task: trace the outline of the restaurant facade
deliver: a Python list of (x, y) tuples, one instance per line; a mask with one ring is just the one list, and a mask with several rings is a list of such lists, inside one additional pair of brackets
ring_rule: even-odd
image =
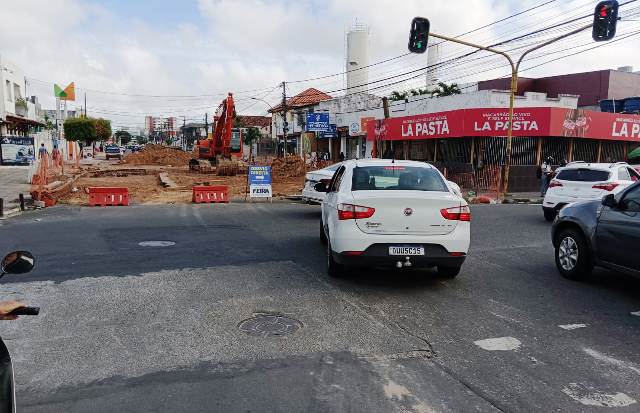
[[(463, 108), (373, 120), (367, 123), (367, 150), (373, 156), (426, 161), (434, 164), (465, 189), (492, 190), (496, 189), (505, 164), (509, 113), (506, 107), (473, 107), (470, 103)], [(535, 173), (538, 166), (550, 155), (556, 165), (563, 161), (608, 162), (625, 161), (628, 153), (640, 145), (640, 115), (618, 114), (579, 109), (575, 103), (577, 99), (561, 102), (560, 98), (547, 99), (545, 94), (535, 96), (521, 97), (514, 111), (512, 150), (509, 190), (514, 192), (525, 191), (535, 191), (540, 187)], [(501, 91), (488, 91), (492, 93), (505, 94)], [(461, 101), (465, 96), (458, 95), (457, 100)], [(484, 103), (496, 103), (486, 98)]]

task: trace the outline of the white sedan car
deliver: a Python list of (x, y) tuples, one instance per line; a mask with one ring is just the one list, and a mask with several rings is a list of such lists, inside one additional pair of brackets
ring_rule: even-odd
[(330, 276), (341, 276), (348, 266), (391, 267), (401, 268), (410, 267), (426, 268), (435, 266), (440, 274), (447, 277), (455, 277), (459, 272), (467, 254), (470, 242), (470, 224), (471, 216), (468, 204), (452, 187), (435, 167), (426, 163), (411, 161), (395, 161), (383, 159), (347, 160), (338, 169), (329, 182), (323, 181), (315, 185), (317, 190), (328, 193), (323, 203), (320, 225), (320, 238), (327, 246), (327, 268)]
[(316, 191), (314, 187), (319, 182), (324, 179), (330, 179), (338, 168), (343, 164), (341, 163), (337, 163), (325, 168), (308, 172), (305, 176), (305, 185), (302, 192), (302, 198), (303, 202), (312, 202), (321, 203), (325, 198), (326, 193)]

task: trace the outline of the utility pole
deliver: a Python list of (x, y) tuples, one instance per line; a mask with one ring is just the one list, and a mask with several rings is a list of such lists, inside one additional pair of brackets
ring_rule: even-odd
[(205, 118), (204, 116), (205, 122), (205, 129), (206, 137), (208, 140), (208, 113), (205, 113)]
[(284, 80), (281, 85), (282, 85), (282, 106), (283, 128), (283, 137), (284, 143), (283, 154), (286, 158), (287, 150), (287, 139), (288, 127), (287, 116), (286, 93), (286, 83)]
[[(382, 145), (382, 139), (375, 139), (374, 137), (374, 150), (373, 157), (376, 158), (380, 157), (384, 152), (380, 146)], [(387, 98), (386, 96), (382, 98), (383, 112), (384, 118), (386, 119), (390, 118), (388, 96)]]
[(186, 135), (185, 137), (186, 129), (186, 116), (183, 116), (182, 138), (182, 145), (183, 150), (186, 150), (187, 148)]

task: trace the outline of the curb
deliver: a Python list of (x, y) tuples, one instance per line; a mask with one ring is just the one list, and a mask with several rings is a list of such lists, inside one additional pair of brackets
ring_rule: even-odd
[(14, 216), (20, 215), (22, 211), (21, 210), (19, 206), (16, 207), (3, 210), (3, 215), (0, 219), (0, 220), (4, 220), (10, 218)]

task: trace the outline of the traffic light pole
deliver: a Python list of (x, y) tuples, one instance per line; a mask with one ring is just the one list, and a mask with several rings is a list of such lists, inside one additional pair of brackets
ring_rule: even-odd
[(592, 27), (593, 22), (572, 31), (551, 39), (525, 51), (519, 58), (516, 64), (508, 53), (485, 46), (480, 45), (465, 41), (460, 39), (437, 34), (430, 32), (429, 36), (479, 49), (503, 56), (507, 59), (511, 67), (511, 77), (507, 139), (506, 158), (504, 171), (501, 182), (500, 189), (503, 197), (507, 193), (508, 187), (509, 175), (511, 164), (513, 125), (514, 102), (518, 84), (518, 73), (520, 65), (525, 57), (530, 53), (553, 43), (581, 32)]

